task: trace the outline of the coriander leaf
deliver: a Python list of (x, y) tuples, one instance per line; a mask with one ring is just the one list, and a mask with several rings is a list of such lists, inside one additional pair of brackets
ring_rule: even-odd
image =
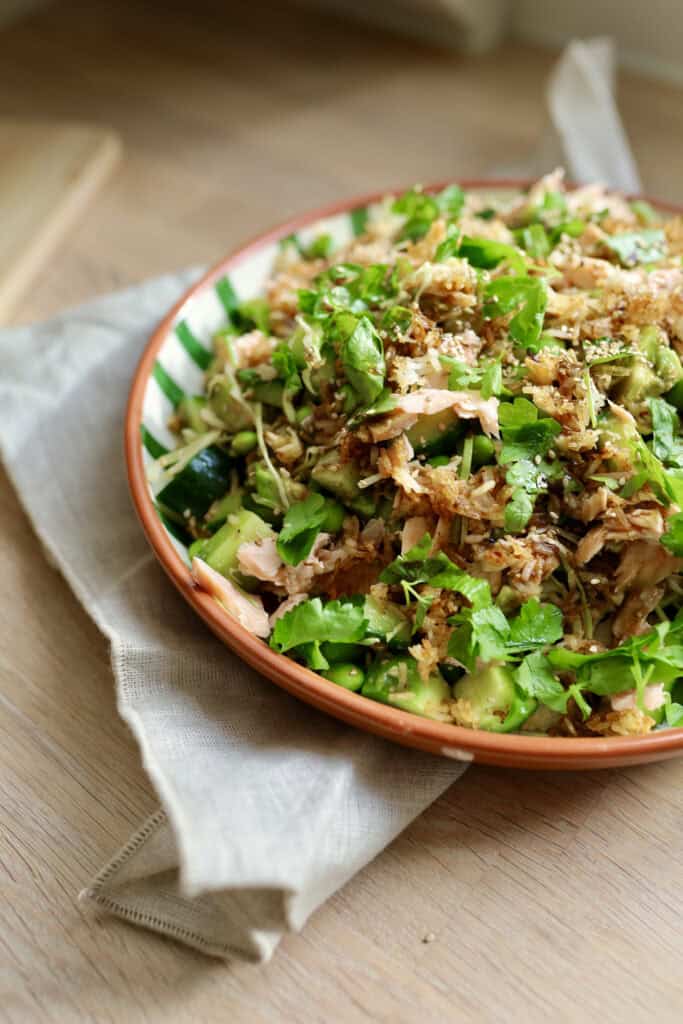
[(458, 255), (460, 243), (460, 231), (453, 225), (449, 225), (446, 238), (437, 246), (434, 258), (436, 262), (441, 262), (447, 259)]
[(409, 328), (412, 321), (413, 315), (412, 311), (408, 308), (403, 306), (395, 305), (388, 308), (382, 318), (381, 325), (382, 329), (392, 332), (397, 329), (402, 334)]
[(399, 583), (417, 584), (426, 583), (437, 589), (447, 589), (455, 591), (466, 597), (475, 609), (485, 608), (493, 603), (488, 582), (470, 575), (458, 567), (442, 551), (430, 556), (432, 540), (429, 534), (425, 534), (421, 541), (406, 553), (399, 556), (385, 568), (380, 577), (380, 581), (388, 584)]
[(490, 586), (487, 581), (470, 575), (453, 565), (432, 576), (428, 581), (430, 586), (454, 591), (459, 593), (468, 599), (475, 610), (490, 606), (492, 601)]
[(320, 652), (320, 643), (327, 642), (357, 643), (364, 639), (367, 622), (362, 607), (347, 601), (334, 600), (324, 603), (317, 597), (298, 604), (276, 621), (269, 645), (281, 654), (297, 648), (312, 668), (329, 668), (327, 661)]
[(551, 250), (551, 244), (545, 229), (542, 224), (536, 223), (520, 229), (515, 232), (515, 237), (521, 247), (535, 260), (545, 259)]
[(514, 428), (509, 428), (503, 431), (504, 442), (499, 455), (499, 463), (503, 465), (515, 461), (525, 459), (533, 459), (537, 456), (542, 456), (551, 448), (555, 438), (561, 433), (562, 427), (556, 420), (545, 418)]
[(552, 671), (552, 667), (543, 653), (535, 651), (524, 658), (516, 672), (516, 683), (526, 696), (535, 698), (555, 711), (565, 712), (569, 695)]
[(329, 233), (322, 233), (315, 237), (306, 248), (304, 254), (306, 258), (311, 260), (318, 258), (326, 259), (330, 256), (334, 246), (334, 241), (332, 237)]
[(541, 604), (537, 599), (533, 598), (523, 604), (517, 616), (510, 621), (510, 637), (508, 643), (509, 649), (529, 649), (550, 645), (563, 637), (563, 618), (560, 609), (554, 605), (546, 603)]
[(504, 518), (504, 528), (507, 533), (519, 533), (526, 527), (534, 511), (534, 498), (523, 487), (516, 487), (513, 491), (510, 500), (505, 507)]
[(659, 229), (641, 229), (643, 230), (607, 236), (604, 240), (605, 247), (615, 254), (623, 266), (628, 267), (643, 263), (652, 263), (663, 259), (666, 254), (666, 238), (663, 230)]
[(478, 648), (479, 657), (485, 662), (504, 658), (506, 654), (506, 647), (510, 633), (510, 626), (503, 612), (496, 605), (473, 611), (469, 619), (473, 632), (473, 637)]
[(439, 207), (437, 202), (433, 197), (415, 189), (411, 189), (395, 200), (392, 205), (392, 212), (405, 215), (406, 219), (399, 237), (415, 241), (424, 236), (439, 213)]
[(516, 277), (498, 277), (485, 285), (483, 311), (485, 316), (491, 318), (505, 315), (517, 310), (509, 325), (509, 336), (522, 345), (532, 346), (537, 344), (542, 332), (547, 299), (547, 287), (543, 278)]
[(346, 377), (358, 400), (362, 405), (370, 406), (383, 392), (386, 368), (381, 340), (371, 321), (366, 317), (357, 318), (347, 314), (337, 318), (337, 336), (340, 340), (339, 352)]
[(526, 398), (518, 397), (511, 403), (504, 403), (499, 406), (499, 421), (501, 428), (510, 427), (517, 427), (538, 420), (538, 411), (535, 405)]
[(499, 396), (505, 391), (502, 378), (502, 367), (501, 360), (483, 361), (477, 366), (471, 366), (459, 360), (446, 356), (440, 356), (440, 362), (449, 369), (448, 386), (450, 390), (480, 390), (483, 398), (487, 399), (494, 395)]
[(676, 409), (662, 398), (649, 398), (648, 403), (651, 415), (653, 431), (652, 448), (654, 455), (662, 462), (669, 465), (680, 466), (683, 459), (683, 445), (678, 437), (680, 429), (679, 417)]
[(312, 493), (304, 500), (291, 505), (285, 515), (283, 525), (276, 543), (278, 553), (284, 562), (290, 565), (297, 565), (309, 555), (326, 517), (326, 500), (320, 494)]
[(435, 196), (436, 202), (440, 211), (446, 216), (451, 219), (457, 219), (462, 211), (465, 201), (465, 193), (459, 185), (453, 184), (448, 186)]
[(474, 267), (481, 269), (492, 269), (504, 261), (508, 262), (516, 274), (522, 275), (526, 274), (526, 261), (522, 253), (512, 245), (489, 239), (464, 236), (460, 244), (458, 255), (466, 259)]

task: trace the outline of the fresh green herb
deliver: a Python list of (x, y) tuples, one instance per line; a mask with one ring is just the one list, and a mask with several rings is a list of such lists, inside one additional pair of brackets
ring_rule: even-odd
[(483, 398), (487, 399), (493, 396), (499, 396), (505, 392), (502, 376), (502, 365), (500, 360), (483, 361), (478, 365), (474, 367), (448, 356), (441, 356), (441, 363), (449, 369), (449, 377), (448, 386), (450, 390), (480, 390)]
[(363, 607), (349, 601), (334, 600), (323, 603), (319, 596), (299, 604), (278, 619), (271, 635), (270, 646), (281, 654), (295, 649), (313, 669), (329, 669), (329, 663), (320, 651), (320, 645), (326, 642), (341, 643), (358, 643), (364, 639), (367, 625)]
[(562, 615), (559, 609), (532, 599), (524, 604), (515, 618), (508, 620), (500, 608), (493, 606), (466, 610), (453, 617), (452, 622), (458, 626), (454, 631), (449, 642), (448, 654), (470, 671), (474, 669), (479, 658), (483, 663), (495, 660), (514, 661), (527, 652), (541, 649), (553, 643), (562, 636)]
[(260, 298), (254, 298), (240, 303), (233, 315), (233, 322), (241, 331), (246, 331), (256, 327), (266, 334), (270, 333), (270, 308), (266, 299)]
[(471, 265), (480, 269), (491, 269), (506, 261), (515, 274), (526, 275), (526, 261), (523, 254), (512, 245), (489, 239), (464, 236), (461, 241), (458, 251), (458, 255), (468, 260)]
[(284, 562), (290, 565), (297, 565), (309, 555), (328, 514), (327, 509), (328, 501), (321, 495), (313, 492), (305, 500), (291, 504), (285, 515), (283, 525), (276, 544), (278, 553)]
[(543, 278), (516, 277), (499, 277), (487, 284), (484, 289), (485, 300), (483, 310), (485, 316), (491, 318), (505, 315), (517, 310), (509, 325), (510, 336), (522, 346), (532, 346), (536, 344), (542, 332), (547, 299), (547, 287)]
[(679, 468), (683, 467), (683, 443), (680, 438), (680, 423), (677, 410), (662, 398), (649, 398), (648, 403), (651, 416), (653, 432), (652, 443), (652, 451), (659, 460), (666, 465)]
[(426, 584), (434, 588), (452, 590), (461, 594), (469, 600), (474, 608), (481, 608), (491, 605), (492, 601), (489, 584), (484, 580), (471, 576), (459, 568), (441, 551), (431, 556), (432, 539), (429, 534), (425, 534), (421, 541), (406, 553), (399, 556), (385, 568), (380, 577), (381, 582), (390, 584), (406, 582), (411, 585)]
[(515, 236), (518, 243), (528, 254), (533, 260), (544, 260), (548, 255), (551, 250), (551, 243), (545, 229), (542, 224), (536, 223), (520, 229), (515, 232)]
[(564, 688), (553, 672), (552, 667), (546, 656), (541, 651), (535, 650), (524, 658), (516, 672), (515, 678), (518, 686), (526, 696), (535, 698), (540, 702), (556, 711), (565, 712), (569, 693)]
[(369, 318), (365, 317), (358, 318), (346, 312), (337, 316), (334, 321), (333, 338), (338, 342), (339, 352), (346, 378), (354, 395), (354, 405), (370, 406), (383, 392), (386, 369), (381, 338)]
[(441, 262), (447, 259), (458, 255), (460, 244), (460, 233), (457, 227), (451, 224), (448, 228), (446, 238), (437, 246), (434, 257), (436, 262)]
[(623, 266), (630, 267), (638, 264), (659, 262), (666, 254), (666, 238), (662, 229), (643, 229), (642, 230), (615, 235), (607, 236), (603, 243), (608, 250), (616, 255)]

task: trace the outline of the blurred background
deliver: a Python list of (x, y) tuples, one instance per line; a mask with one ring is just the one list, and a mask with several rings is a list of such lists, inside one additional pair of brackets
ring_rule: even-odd
[(133, 0), (0, 0), (0, 118), (45, 123), (86, 122), (104, 127), (123, 143), (116, 171), (63, 242), (47, 288), (32, 291), (17, 308), (17, 317), (42, 316), (64, 305), (164, 270), (215, 260), (238, 241), (307, 207), (387, 186), (530, 169), (547, 128), (546, 82), (563, 45), (573, 38), (605, 33), (615, 40), (619, 65), (617, 100), (646, 191), (668, 200), (682, 199), (678, 170), (683, 164), (683, 67), (679, 54), (683, 28), (683, 5), (677, 0), (651, 0), (647, 7), (628, 0), (411, 0), (296, 0), (204, 0), (140, 3)]

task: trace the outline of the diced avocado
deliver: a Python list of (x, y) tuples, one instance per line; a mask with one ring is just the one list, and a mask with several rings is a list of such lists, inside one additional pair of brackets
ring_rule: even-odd
[(516, 689), (513, 674), (508, 668), (492, 665), (480, 671), (466, 675), (455, 684), (453, 694), (456, 702), (461, 702), (463, 706), (462, 710), (471, 727), (496, 732), (507, 732), (517, 728), (526, 720), (536, 707), (536, 700), (524, 698)]
[(275, 535), (269, 525), (256, 514), (245, 509), (241, 510), (229, 516), (225, 524), (209, 539), (199, 542), (201, 546), (193, 545), (190, 554), (200, 558), (216, 571), (233, 580), (241, 586), (245, 586), (245, 579), (238, 569), (237, 551), (243, 543), (261, 540)]
[(207, 405), (207, 399), (202, 396), (184, 396), (178, 405), (177, 410), (177, 414), (180, 419), (183, 426), (191, 429), (198, 433), (204, 433), (208, 431), (209, 427), (207, 423), (201, 418), (201, 412)]
[(362, 493), (357, 483), (361, 478), (361, 472), (356, 464), (349, 461), (342, 463), (340, 454), (338, 449), (333, 449), (322, 456), (316, 464), (311, 473), (312, 480), (322, 488), (334, 494), (344, 503), (350, 504), (360, 497)]
[[(243, 507), (255, 512), (270, 523), (279, 523), (285, 510), (281, 506), (281, 498), (273, 475), (263, 462), (253, 462), (248, 467), (247, 490), (243, 499)], [(292, 501), (302, 500), (306, 494), (306, 486), (290, 478), (284, 478), (283, 482), (288, 496)]]
[(251, 427), (252, 423), (251, 417), (243, 405), (234, 398), (230, 392), (230, 386), (227, 380), (218, 376), (213, 382), (208, 402), (210, 408), (218, 418), (236, 432)]
[(415, 424), (405, 433), (416, 454), (426, 454), (430, 456), (454, 452), (457, 442), (465, 432), (466, 426), (465, 422), (461, 420), (453, 409), (449, 408), (428, 416), (421, 416)]
[(223, 525), (228, 516), (238, 512), (242, 506), (243, 492), (241, 488), (237, 485), (237, 477), (236, 473), (230, 490), (221, 498), (212, 504), (206, 515), (206, 520), (207, 526), (210, 530), (214, 530)]
[(664, 347), (659, 349), (655, 362), (655, 369), (660, 386), (660, 394), (670, 389), (683, 378), (683, 367), (677, 354), (673, 349)]
[(230, 482), (231, 460), (222, 450), (214, 446), (210, 446), (199, 452), (157, 495), (158, 504), (173, 515), (185, 518), (189, 516), (202, 517), (214, 501), (225, 494)]
[(649, 361), (654, 364), (656, 360), (657, 352), (662, 343), (667, 344), (663, 340), (659, 329), (652, 324), (641, 329), (637, 344), (639, 349), (643, 352)]
[(661, 329), (654, 325), (649, 325), (641, 329), (638, 346), (652, 366), (657, 382), (656, 391), (647, 393), (661, 394), (672, 388), (683, 376), (683, 368), (676, 352), (670, 348), (667, 336)]
[(361, 691), (364, 696), (428, 718), (440, 718), (444, 709), (444, 704), (451, 696), (450, 688), (437, 669), (424, 682), (420, 675), (417, 662), (412, 657), (394, 657), (377, 660), (368, 671)]
[(364, 604), (364, 616), (368, 620), (367, 631), (368, 635), (377, 638), (393, 647), (406, 647), (410, 642), (412, 633), (411, 624), (401, 606), (388, 600), (382, 603), (378, 602), (372, 595), (367, 595)]
[(620, 381), (615, 393), (617, 401), (631, 411), (649, 397), (656, 395), (660, 391), (656, 373), (649, 364), (641, 359), (635, 359), (627, 377)]
[(282, 383), (275, 380), (269, 381), (259, 381), (254, 384), (251, 389), (254, 400), (275, 407), (282, 408), (283, 401), (284, 387)]

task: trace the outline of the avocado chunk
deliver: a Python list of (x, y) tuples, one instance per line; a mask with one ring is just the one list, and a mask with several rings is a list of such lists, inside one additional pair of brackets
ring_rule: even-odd
[(228, 380), (219, 376), (213, 380), (208, 403), (209, 407), (220, 420), (228, 426), (231, 431), (237, 432), (252, 427), (251, 417), (243, 405), (234, 398), (230, 391)]
[(615, 392), (617, 401), (631, 411), (637, 411), (637, 406), (647, 398), (658, 394), (660, 389), (655, 371), (649, 364), (641, 359), (636, 359), (633, 364), (628, 375), (619, 384)]
[(381, 604), (371, 595), (367, 595), (364, 602), (364, 615), (368, 622), (367, 629), (368, 635), (387, 643), (392, 647), (406, 647), (410, 642), (412, 631), (411, 624), (401, 606), (391, 601), (387, 601)]
[(524, 698), (517, 692), (512, 671), (501, 666), (491, 665), (481, 671), (468, 674), (455, 683), (453, 694), (456, 702), (456, 720), (471, 727), (494, 732), (507, 732), (517, 728), (526, 720), (536, 707), (536, 700)]
[(339, 449), (334, 449), (323, 455), (312, 470), (311, 477), (319, 486), (335, 495), (345, 504), (351, 504), (361, 498), (363, 491), (357, 486), (362, 474), (355, 463), (349, 462), (342, 463)]
[(363, 695), (370, 698), (427, 718), (441, 718), (445, 709), (444, 705), (451, 695), (450, 688), (438, 670), (434, 671), (425, 682), (420, 675), (417, 662), (412, 658), (407, 656), (381, 659), (375, 662), (368, 671), (361, 691)]
[(406, 432), (406, 436), (416, 454), (424, 454), (431, 456), (455, 452), (457, 442), (465, 432), (466, 425), (451, 407), (431, 415), (421, 416), (415, 424)]
[(213, 569), (242, 586), (247, 582), (243, 574), (239, 572), (237, 555), (239, 547), (244, 543), (256, 541), (275, 536), (268, 524), (256, 514), (245, 509), (241, 510), (229, 516), (224, 525), (210, 538), (193, 544), (190, 553), (191, 557), (199, 557)]
[(213, 503), (206, 514), (206, 523), (209, 530), (217, 530), (226, 520), (231, 515), (239, 511), (242, 507), (243, 491), (237, 484), (236, 474), (233, 479), (233, 483), (230, 490), (224, 496)]

